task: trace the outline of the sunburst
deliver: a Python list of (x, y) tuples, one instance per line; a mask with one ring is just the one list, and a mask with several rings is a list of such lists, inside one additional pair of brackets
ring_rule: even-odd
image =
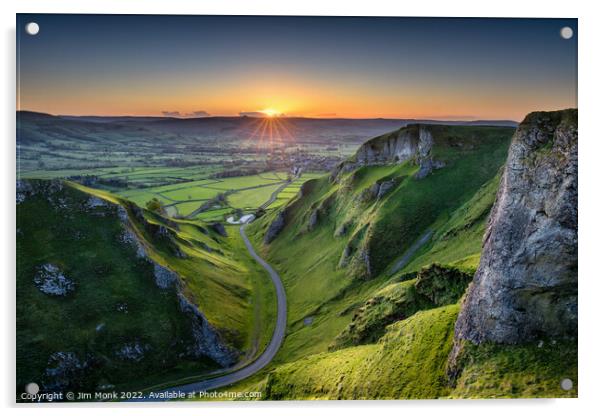
[(282, 148), (283, 146), (296, 142), (294, 131), (294, 127), (286, 118), (281, 116), (281, 113), (273, 109), (267, 109), (260, 112), (267, 116), (258, 118), (251, 133), (245, 141), (251, 141), (253, 146), (270, 151)]

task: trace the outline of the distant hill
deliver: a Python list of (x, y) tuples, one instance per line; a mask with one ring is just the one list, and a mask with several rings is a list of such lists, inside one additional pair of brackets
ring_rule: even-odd
[[(84, 116), (62, 115), (53, 115), (28, 111), (17, 111), (17, 118), (26, 118), (54, 117), (65, 120), (75, 120), (105, 123), (141, 123), (156, 122), (163, 125), (195, 126), (200, 128), (215, 125), (237, 125), (254, 124), (263, 118), (244, 116), (218, 116), (185, 118), (154, 116), (98, 116), (92, 115)], [(387, 126), (392, 124), (397, 127), (417, 123), (430, 124), (463, 125), (502, 126), (516, 127), (518, 122), (510, 120), (475, 120), (471, 121), (455, 120), (411, 119), (367, 118), (322, 118), (300, 117), (282, 117), (278, 119), (286, 123), (290, 123), (295, 126), (350, 127), (350, 126), (369, 127), (373, 128)]]
[[(327, 155), (322, 151), (328, 148), (336, 149), (335, 157), (346, 156), (367, 138), (377, 136), (416, 122), (408, 119), (374, 119), (308, 118), (289, 117), (273, 119), (249, 117), (214, 117), (194, 118), (148, 117), (57, 116), (20, 110), (17, 114), (17, 137), (19, 165), (22, 170), (68, 169), (114, 166), (167, 165), (218, 162), (223, 159), (241, 158), (241, 152), (253, 152), (300, 146), (317, 158)], [(462, 125), (486, 125), (515, 126), (514, 121), (428, 121), (429, 124)]]

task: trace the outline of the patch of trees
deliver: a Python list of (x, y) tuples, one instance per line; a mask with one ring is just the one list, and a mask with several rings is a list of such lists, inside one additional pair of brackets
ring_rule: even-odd
[(76, 175), (68, 177), (68, 179), (82, 184), (83, 185), (91, 187), (101, 185), (118, 188), (127, 188), (129, 185), (127, 178), (102, 178), (96, 175)]
[(265, 172), (269, 171), (269, 169), (253, 168), (246, 168), (244, 169), (233, 169), (221, 171), (211, 175), (211, 178), (221, 178), (236, 177), (241, 176), (254, 175)]
[(147, 201), (146, 206), (146, 207), (149, 211), (157, 213), (163, 215), (165, 214), (165, 210), (163, 205), (161, 201), (156, 198), (152, 198), (151, 200)]

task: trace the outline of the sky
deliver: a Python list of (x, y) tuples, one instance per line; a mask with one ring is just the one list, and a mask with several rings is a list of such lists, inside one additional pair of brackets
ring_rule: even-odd
[[(539, 110), (553, 110), (577, 106), (577, 19), (510, 19), (206, 16), (66, 15), (19, 14), (17, 18), (17, 109), (65, 115), (138, 115), (194, 117), (268, 114), (307, 117), (473, 119), (508, 119), (520, 121), (528, 112)], [(25, 27), (28, 22), (37, 22), (41, 30), (34, 37), (25, 33)], [(573, 28), (574, 36), (567, 40), (560, 36), (561, 27)]]

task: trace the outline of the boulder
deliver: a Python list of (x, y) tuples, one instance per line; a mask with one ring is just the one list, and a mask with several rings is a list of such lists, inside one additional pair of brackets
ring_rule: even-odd
[(48, 295), (55, 296), (65, 296), (75, 290), (75, 284), (71, 279), (67, 278), (59, 268), (59, 267), (53, 264), (48, 263), (39, 267), (38, 271), (34, 278), (34, 284), (40, 291)]
[(154, 262), (154, 272), (155, 282), (158, 287), (164, 289), (170, 288), (173, 284), (177, 282), (178, 278), (178, 275), (170, 270)]

